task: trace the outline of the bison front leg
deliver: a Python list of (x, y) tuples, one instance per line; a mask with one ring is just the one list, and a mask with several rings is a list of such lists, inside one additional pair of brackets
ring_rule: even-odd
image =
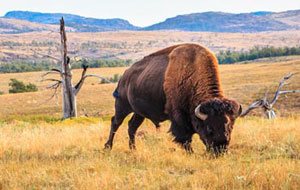
[(174, 142), (178, 143), (179, 144), (189, 153), (193, 153), (193, 150), (191, 146), (192, 140), (192, 136), (194, 133), (190, 131), (183, 126), (180, 126), (178, 125), (174, 122), (171, 123), (171, 128), (170, 130), (172, 134), (175, 138), (174, 137)]
[(145, 118), (135, 113), (129, 121), (128, 124), (129, 143), (129, 147), (130, 149), (134, 149), (136, 148), (135, 143), (135, 135), (137, 130), (144, 120)]

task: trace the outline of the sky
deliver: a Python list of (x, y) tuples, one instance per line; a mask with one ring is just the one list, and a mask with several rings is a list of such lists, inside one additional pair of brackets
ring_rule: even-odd
[(3, 16), (7, 12), (13, 10), (34, 11), (38, 12), (59, 13), (67, 13), (76, 14), (87, 17), (102, 18), (120, 18), (128, 20), (131, 23), (137, 26), (148, 26), (155, 23), (164, 21), (167, 18), (179, 15), (199, 12), (216, 11), (235, 13), (239, 13), (259, 11), (271, 11), (278, 12), (288, 10), (300, 9), (300, 0), (80, 0), (82, 1), (76, 0), (0, 0), (0, 16)]

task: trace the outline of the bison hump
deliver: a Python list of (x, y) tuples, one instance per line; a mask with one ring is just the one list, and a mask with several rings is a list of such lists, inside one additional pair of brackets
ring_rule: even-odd
[(177, 109), (189, 109), (205, 99), (212, 97), (222, 96), (222, 90), (221, 90), (217, 60), (213, 53), (211, 53), (208, 49), (196, 44), (184, 44), (177, 47), (170, 52), (169, 57), (169, 63), (165, 73), (164, 90), (166, 97), (166, 103), (165, 112), (169, 113)]

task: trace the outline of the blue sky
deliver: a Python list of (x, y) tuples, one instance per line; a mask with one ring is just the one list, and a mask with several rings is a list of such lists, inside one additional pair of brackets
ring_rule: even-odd
[(88, 17), (103, 18), (122, 18), (127, 20), (133, 24), (139, 26), (146, 26), (163, 21), (167, 18), (182, 14), (211, 11), (219, 11), (237, 13), (259, 11), (263, 10), (266, 11), (279, 11), (300, 9), (300, 0), (147, 0), (86, 0), (81, 1), (77, 0), (0, 0), (0, 15), (4, 15), (7, 11), (14, 10), (22, 10), (57, 13), (56, 12), (77, 14)]

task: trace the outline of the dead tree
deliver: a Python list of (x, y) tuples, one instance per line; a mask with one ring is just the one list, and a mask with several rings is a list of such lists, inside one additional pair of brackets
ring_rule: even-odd
[(300, 90), (282, 90), (282, 88), (286, 83), (287, 85), (286, 81), (290, 79), (294, 74), (292, 73), (290, 73), (288, 74), (282, 78), (272, 100), (268, 100), (267, 98), (268, 92), (266, 92), (264, 97), (254, 102), (246, 109), (242, 112), (240, 116), (243, 117), (245, 116), (253, 110), (258, 108), (262, 108), (266, 115), (268, 119), (272, 119), (276, 118), (276, 114), (273, 107), (280, 95), (282, 95), (290, 93), (299, 93), (300, 91)]
[[(70, 59), (67, 55), (67, 39), (65, 29), (64, 20), (63, 17), (60, 21), (60, 25), (61, 47), (61, 65), (60, 69), (52, 69), (46, 73), (42, 77), (42, 81), (50, 81), (55, 82), (47, 87), (49, 89), (54, 89), (54, 93), (51, 97), (51, 99), (56, 95), (59, 88), (62, 87), (62, 95), (63, 117), (64, 119), (73, 117), (77, 117), (77, 113), (76, 96), (79, 92), (86, 78), (91, 77), (96, 77), (102, 80), (108, 80), (104, 78), (97, 75), (86, 74), (88, 66), (83, 64), (82, 67), (83, 71), (82, 72), (81, 78), (77, 84), (73, 87), (72, 80), (72, 72), (71, 68)], [(58, 74), (60, 77), (60, 79), (50, 78), (44, 78), (50, 74)], [(51, 56), (45, 55), (46, 57), (51, 58)], [(56, 58), (52, 59), (60, 60)]]

